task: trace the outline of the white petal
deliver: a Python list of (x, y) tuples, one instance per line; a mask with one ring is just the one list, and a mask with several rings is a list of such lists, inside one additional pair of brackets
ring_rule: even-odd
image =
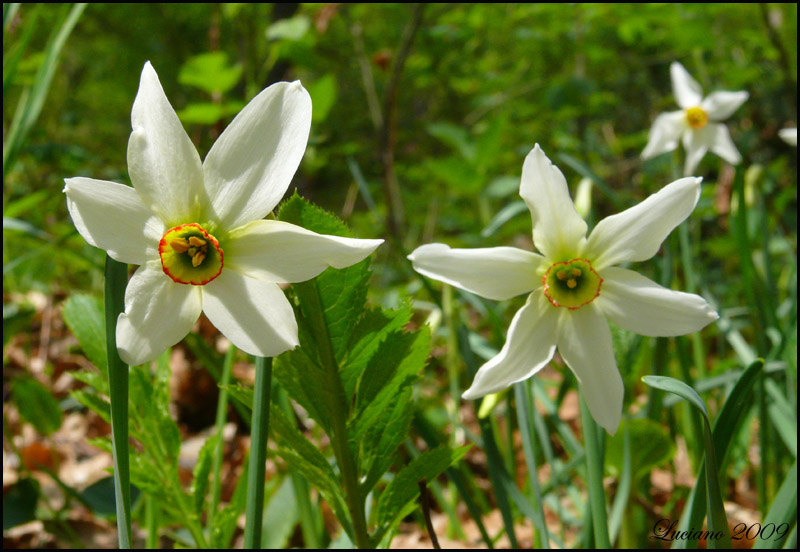
[(734, 165), (741, 162), (741, 155), (731, 139), (730, 133), (725, 125), (720, 123), (709, 123), (710, 130), (713, 134), (710, 146), (711, 151), (719, 156), (729, 163)]
[(287, 283), (300, 282), (313, 278), (329, 267), (344, 268), (362, 260), (372, 253), (384, 240), (356, 239), (319, 234), (289, 223), (271, 220), (257, 220), (233, 231), (225, 243), (225, 264), (249, 277), (276, 283)]
[(710, 124), (699, 130), (689, 129), (683, 135), (682, 140), (684, 148), (686, 151), (686, 158), (684, 170), (684, 176), (688, 176), (694, 173), (697, 166), (705, 155), (712, 143), (714, 134)]
[(698, 83), (693, 79), (682, 65), (678, 62), (673, 62), (670, 67), (673, 91), (676, 101), (681, 108), (685, 109), (700, 106), (702, 99), (702, 89)]
[(298, 81), (276, 83), (261, 92), (238, 114), (213, 145), (204, 162), (205, 184), (219, 222), (226, 228), (235, 228), (251, 221), (261, 219), (273, 209), (284, 195), (300, 163), (306, 147), (310, 130), (312, 109), (310, 96)]
[(690, 215), (700, 196), (701, 178), (688, 177), (680, 179), (666, 186), (640, 203), (618, 214), (610, 216), (600, 221), (593, 230), (587, 242), (585, 255), (589, 258), (596, 270), (623, 262), (636, 262), (649, 259), (657, 253), (663, 241), (673, 229)]
[(265, 357), (274, 357), (299, 345), (297, 324), (291, 305), (277, 284), (265, 282), (244, 276), (234, 270), (224, 269), (219, 277), (202, 288), (203, 310), (211, 322), (238, 348), (250, 354)]
[(89, 244), (107, 251), (110, 256), (119, 262), (141, 265), (148, 260), (158, 256), (158, 244), (165, 231), (164, 225), (141, 200), (135, 189), (128, 186), (111, 182), (79, 177), (65, 180), (68, 210), (78, 231)]
[(138, 268), (128, 284), (125, 295), (125, 312), (120, 315), (117, 322), (116, 337), (120, 358), (129, 365), (138, 365), (152, 360), (169, 347), (175, 344), (188, 334), (201, 312), (201, 301), (200, 290), (195, 286), (176, 283), (163, 273), (160, 261), (151, 261)]
[(663, 113), (656, 118), (650, 131), (648, 142), (641, 155), (645, 159), (647, 159), (677, 149), (679, 139), (686, 126), (685, 114), (683, 110), (671, 112)]
[(133, 130), (129, 138), (127, 155), (128, 169), (131, 180), (142, 199), (161, 220), (170, 227), (189, 222), (201, 220), (208, 200), (204, 192), (202, 166), (197, 152), (165, 95), (156, 73), (148, 61), (142, 71), (139, 90), (133, 105), (131, 118)]
[(609, 267), (600, 272), (603, 280), (600, 296), (594, 301), (604, 315), (617, 325), (635, 333), (648, 336), (676, 336), (696, 332), (720, 317), (703, 298), (697, 295), (670, 290), (633, 271), (615, 267)]
[(778, 134), (786, 143), (793, 146), (797, 146), (797, 128), (785, 128), (780, 130), (779, 130)]
[(414, 269), (421, 274), (493, 300), (504, 300), (530, 291), (541, 286), (541, 275), (538, 271), (544, 261), (543, 257), (534, 253), (511, 247), (503, 247), (468, 249), (452, 249), (445, 244), (435, 243), (421, 246), (414, 250), (408, 257), (412, 262)]
[(559, 309), (551, 305), (544, 296), (541, 289), (532, 293), (523, 307), (516, 313), (508, 331), (506, 342), (498, 355), (488, 361), (479, 369), (471, 386), (461, 397), (465, 399), (475, 399), (491, 393), (497, 392), (530, 377), (546, 365), (552, 359), (555, 349)]
[(714, 121), (720, 121), (726, 119), (731, 115), (747, 100), (749, 96), (748, 92), (744, 91), (733, 92), (727, 91), (718, 91), (710, 94), (702, 102), (701, 107), (707, 112), (710, 119)]
[(533, 239), (536, 246), (547, 258), (557, 261), (568, 260), (580, 254), (585, 238), (587, 226), (577, 211), (570, 197), (566, 181), (560, 170), (552, 164), (537, 143), (526, 158), (523, 166), (520, 193), (531, 212), (533, 220)]
[(622, 413), (624, 386), (616, 364), (612, 346), (612, 337), (606, 321), (593, 304), (572, 311), (562, 309), (559, 327), (558, 348), (559, 353), (576, 377), (581, 391), (596, 422), (612, 435), (616, 432)]

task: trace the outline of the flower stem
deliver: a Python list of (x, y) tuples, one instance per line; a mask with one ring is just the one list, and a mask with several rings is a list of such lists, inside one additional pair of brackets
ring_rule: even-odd
[(600, 549), (606, 549), (610, 548), (605, 497), (602, 478), (603, 474), (603, 452), (598, 433), (598, 428), (587, 406), (585, 399), (581, 395), (581, 415), (585, 444), (587, 463), (587, 477), (590, 509), (591, 509), (595, 541), (595, 546)]
[(231, 344), (224, 361), (219, 382), (220, 388), (215, 423), (215, 433), (218, 438), (213, 452), (211, 473), (212, 479), (210, 493), (211, 497), (207, 511), (206, 526), (212, 527), (214, 518), (217, 512), (221, 497), (221, 469), (224, 449), (223, 430), (227, 415), (228, 403), (228, 392), (226, 387), (230, 382), (232, 368), (236, 347)]
[(127, 264), (119, 263), (107, 255), (105, 269), (105, 321), (109, 388), (111, 416), (115, 495), (119, 548), (128, 550), (131, 546), (131, 523), (128, 421), (128, 367), (119, 357), (116, 342), (116, 327), (118, 315), (124, 311), (124, 297), (127, 284)]
[(244, 548), (251, 549), (261, 548), (261, 541), (265, 480), (270, 405), (271, 378), (272, 372), (272, 358), (256, 357), (256, 377), (251, 428), (251, 446), (249, 464), (247, 501), (246, 506), (246, 521), (244, 537)]

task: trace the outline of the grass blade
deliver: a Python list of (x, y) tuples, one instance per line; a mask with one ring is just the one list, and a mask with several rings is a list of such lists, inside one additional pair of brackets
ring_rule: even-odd
[(585, 441), (587, 479), (589, 495), (589, 502), (591, 509), (595, 544), (596, 548), (609, 549), (610, 545), (605, 497), (605, 492), (603, 486), (603, 469), (604, 457), (597, 425), (593, 418), (583, 397), (581, 395), (581, 417)]
[[(772, 523), (776, 528), (783, 524), (791, 525), (797, 518), (797, 460), (795, 462), (787, 475), (774, 500), (764, 521), (763, 528)], [(759, 549), (770, 548), (780, 548), (782, 538), (770, 539), (758, 538), (754, 544), (753, 548)]]

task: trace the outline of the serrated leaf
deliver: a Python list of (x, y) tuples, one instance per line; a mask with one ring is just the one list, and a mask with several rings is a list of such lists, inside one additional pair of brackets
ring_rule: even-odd
[(13, 399), (19, 413), (25, 421), (31, 423), (39, 434), (45, 436), (52, 434), (60, 428), (62, 421), (62, 413), (58, 403), (45, 386), (33, 378), (27, 377), (22, 377), (14, 380), (12, 387), (12, 393)]
[(101, 300), (93, 296), (77, 294), (68, 298), (64, 305), (62, 313), (63, 320), (78, 340), (87, 357), (104, 375), (107, 371), (107, 363), (106, 342), (103, 305)]
[[(429, 333), (426, 327), (413, 334), (393, 334), (386, 340), (392, 344), (386, 346), (387, 354), (401, 352), (406, 355), (398, 359), (386, 357), (386, 363), (396, 362), (396, 366), (383, 366), (384, 359), (380, 353), (376, 355), (362, 376), (361, 382), (370, 379), (374, 373), (377, 378), (383, 372), (392, 371), (391, 378), (373, 397), (372, 391), (365, 391), (364, 398), (359, 401), (362, 406), (351, 423), (355, 427), (351, 438), (358, 443), (370, 428), (382, 425), (404, 388), (409, 387), (417, 380), (419, 371), (424, 367), (429, 351)], [(369, 389), (373, 389), (370, 384)]]
[(236, 384), (234, 385), (219, 385), (219, 388), (228, 392), (230, 396), (241, 403), (248, 409), (252, 411), (253, 406), (254, 390), (251, 388), (242, 386), (241, 384)]
[[(90, 507), (94, 514), (103, 517), (111, 517), (116, 515), (116, 508), (114, 482), (113, 477), (107, 477), (99, 480), (78, 493), (85, 503)], [(131, 500), (134, 504), (139, 495), (140, 491), (137, 486), (131, 486)]]
[(356, 327), (352, 339), (350, 349), (345, 362), (340, 371), (346, 394), (350, 398), (364, 369), (369, 361), (375, 354), (379, 347), (390, 334), (401, 331), (411, 318), (412, 311), (408, 306), (396, 310), (368, 309)]
[(197, 462), (193, 470), (193, 479), (192, 486), (190, 491), (193, 497), (195, 511), (198, 516), (202, 515), (204, 508), (206, 492), (209, 484), (209, 475), (212, 467), (214, 450), (219, 439), (219, 434), (214, 434), (206, 440), (198, 455)]
[(211, 547), (219, 549), (228, 549), (237, 526), (237, 520), (241, 514), (241, 510), (233, 505), (228, 505), (215, 515), (211, 529)]
[[(367, 284), (371, 275), (368, 258), (360, 262), (344, 269), (329, 268), (311, 281), (293, 284), (292, 288), (299, 300), (302, 316), (297, 320), (300, 325), (306, 319), (312, 319), (309, 310), (319, 302), (324, 313), (330, 345), (337, 361), (341, 361), (346, 353), (350, 338), (360, 318), (366, 302)], [(294, 224), (318, 233), (347, 237), (352, 237), (345, 224), (334, 215), (311, 204), (302, 198), (296, 193), (282, 204), (278, 212), (278, 220)], [(313, 334), (313, 328), (304, 335), (319, 339), (323, 337)], [(309, 344), (303, 342), (301, 333), (301, 346), (308, 351)]]
[[(310, 417), (319, 423), (326, 432), (330, 429), (331, 416), (328, 411), (327, 403), (320, 399), (326, 396), (321, 376), (321, 368), (306, 354), (306, 350), (302, 346), (277, 357), (273, 364), (273, 375), (280, 384), (297, 403), (306, 410)], [(301, 343), (309, 342), (302, 334), (306, 331), (301, 327)]]
[(308, 86), (307, 88), (312, 100), (312, 122), (320, 122), (325, 120), (336, 101), (338, 90), (336, 78), (334, 73), (328, 73)]
[(84, 383), (96, 391), (105, 395), (108, 395), (108, 380), (105, 375), (98, 372), (87, 370), (77, 372), (72, 372), (71, 374), (75, 379)]
[(71, 396), (84, 406), (98, 414), (106, 423), (110, 423), (110, 403), (96, 394), (82, 390), (70, 391), (70, 396)]
[(471, 446), (460, 447), (456, 449), (450, 449), (443, 445), (441, 445), (432, 450), (427, 451), (413, 460), (397, 474), (381, 495), (376, 506), (378, 523), (381, 527), (391, 525), (399, 513), (413, 500), (418, 496), (419, 492), (418, 482), (422, 480), (432, 481), (453, 464), (462, 458)]

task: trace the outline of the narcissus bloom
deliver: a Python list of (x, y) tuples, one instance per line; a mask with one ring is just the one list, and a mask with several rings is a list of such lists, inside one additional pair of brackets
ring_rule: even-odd
[(788, 144), (793, 146), (797, 146), (797, 127), (793, 128), (784, 128), (779, 131), (779, 136)]
[(631, 270), (614, 266), (621, 263), (644, 261), (655, 255), (666, 236), (692, 212), (699, 197), (701, 179), (691, 177), (677, 180), (630, 209), (600, 221), (587, 238), (587, 226), (571, 200), (565, 178), (537, 145), (528, 155), (523, 166), (520, 193), (532, 214), (534, 243), (540, 254), (511, 247), (475, 249), (454, 249), (438, 243), (421, 246), (408, 256), (419, 273), (493, 300), (504, 300), (529, 292), (526, 304), (513, 317), (503, 349), (479, 369), (470, 388), (462, 395), (466, 400), (497, 392), (536, 373), (551, 361), (556, 348), (575, 376), (595, 420), (613, 435), (622, 413), (623, 383), (614, 358), (611, 334), (606, 319), (627, 330), (647, 336), (672, 336), (696, 332), (719, 317), (700, 296), (667, 289)]
[(723, 91), (714, 92), (705, 98), (699, 85), (679, 62), (672, 62), (670, 69), (674, 96), (681, 110), (659, 114), (651, 129), (648, 143), (641, 155), (646, 159), (678, 148), (678, 139), (682, 141), (686, 154), (684, 176), (692, 174), (706, 152), (710, 150), (731, 164), (738, 164), (741, 160), (741, 156), (732, 141), (727, 127), (719, 122), (728, 118), (749, 97), (746, 91), (733, 92)]
[(225, 129), (202, 162), (164, 93), (153, 66), (145, 64), (132, 110), (132, 130), (127, 150), (128, 172), (134, 187), (82, 177), (65, 179), (68, 208), (78, 232), (92, 245), (105, 250), (118, 262), (140, 265), (127, 286), (124, 313), (119, 316), (116, 337), (121, 359), (133, 365), (149, 361), (186, 336), (202, 312), (234, 345), (248, 353), (261, 356), (275, 356), (298, 345), (298, 327), (290, 304), (278, 284), (310, 280), (329, 266), (343, 268), (366, 258), (383, 240), (360, 240), (317, 234), (294, 225), (273, 220), (262, 220), (283, 197), (304, 153), (310, 130), (312, 107), (309, 95), (299, 82), (274, 84), (257, 95)]

